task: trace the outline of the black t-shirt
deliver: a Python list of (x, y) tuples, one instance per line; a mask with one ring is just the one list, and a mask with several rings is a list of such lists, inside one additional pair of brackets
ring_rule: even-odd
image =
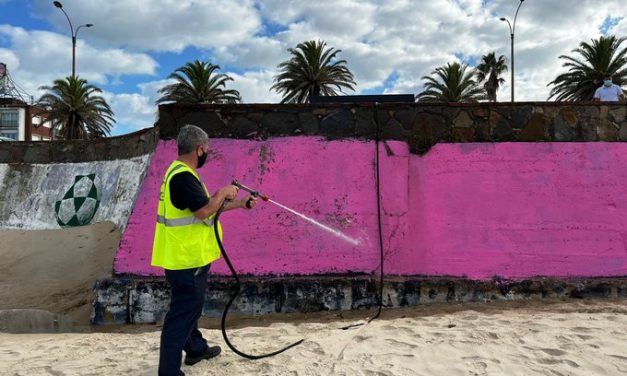
[(189, 208), (193, 213), (209, 203), (209, 199), (201, 183), (192, 173), (186, 171), (177, 174), (170, 179), (170, 194), (173, 205), (180, 210), (184, 210)]

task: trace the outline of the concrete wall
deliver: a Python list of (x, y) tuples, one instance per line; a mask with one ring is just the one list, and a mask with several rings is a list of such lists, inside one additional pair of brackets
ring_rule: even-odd
[(0, 219), (0, 229), (13, 229), (36, 230), (81, 226), (93, 223), (112, 222), (123, 231), (125, 227), (151, 156), (151, 145), (154, 150), (157, 133), (154, 129), (119, 138), (91, 141), (64, 141), (52, 143), (6, 142), (0, 144)]
[[(477, 281), (496, 277), (520, 279), (536, 276), (562, 277), (583, 276), (627, 276), (627, 207), (621, 200), (627, 180), (627, 145), (620, 143), (470, 143), (436, 145), (425, 156), (411, 154), (406, 142), (388, 141), (380, 145), (381, 193), (386, 274), (466, 277)], [(207, 167), (200, 171), (211, 192), (234, 179), (258, 189), (285, 205), (361, 241), (360, 245), (351, 245), (271, 204), (261, 202), (257, 210), (229, 212), (224, 215), (225, 244), (240, 273), (254, 275), (306, 275), (360, 273), (374, 273), (379, 265), (375, 178), (375, 143), (371, 141), (331, 140), (303, 136), (270, 139), (265, 141), (211, 139), (211, 153)], [(115, 273), (148, 276), (161, 275), (161, 270), (149, 266), (159, 185), (169, 162), (177, 156), (174, 141), (160, 141), (144, 182), (115, 261)], [(224, 261), (218, 261), (211, 270), (218, 274), (228, 274)]]
[[(627, 207), (621, 199), (627, 180), (625, 169), (627, 141), (627, 105), (524, 103), (517, 104), (435, 105), (416, 104), (283, 106), (275, 105), (160, 106), (159, 127), (123, 137), (86, 141), (0, 143), (0, 228), (42, 229), (110, 221), (124, 231), (114, 262), (114, 279), (98, 283), (93, 322), (146, 322), (160, 319), (168, 302), (161, 271), (149, 266), (159, 185), (169, 163), (177, 156), (173, 138), (180, 126), (193, 122), (211, 134), (211, 158), (201, 173), (211, 192), (236, 178), (276, 200), (359, 241), (358, 246), (344, 241), (269, 203), (261, 202), (255, 211), (232, 211), (224, 214), (225, 244), (238, 270), (247, 276), (242, 299), (235, 303), (242, 313), (284, 312), (371, 307), (378, 302), (373, 278), (379, 266), (375, 155), (377, 126), (384, 141), (380, 143), (382, 226), (386, 280), (385, 304), (400, 306), (432, 301), (484, 301), (497, 298), (540, 296), (627, 296), (623, 276), (627, 276)], [(228, 296), (230, 280), (222, 259), (212, 267), (215, 295)], [(205, 313), (217, 312), (221, 306), (205, 306)], [(223, 304), (222, 297), (208, 300)]]

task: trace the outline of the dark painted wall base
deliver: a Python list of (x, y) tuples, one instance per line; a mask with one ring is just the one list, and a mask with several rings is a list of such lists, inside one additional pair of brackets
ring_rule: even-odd
[[(386, 307), (405, 307), (438, 302), (486, 302), (500, 300), (544, 299), (551, 298), (622, 297), (627, 299), (627, 278), (591, 278), (563, 279), (537, 278), (519, 281), (494, 280), (488, 281), (474, 281), (465, 279), (412, 277), (389, 277), (384, 284), (384, 303)], [(376, 307), (378, 303), (378, 279), (369, 277), (314, 276), (310, 277), (259, 278), (242, 280), (242, 291), (230, 310), (233, 316), (239, 315), (252, 316), (273, 313), (301, 313), (337, 310), (351, 310)], [(169, 288), (164, 279), (147, 279), (116, 278), (98, 281), (94, 287), (95, 293), (91, 324), (133, 323), (140, 324), (160, 322), (167, 311), (169, 302)], [(204, 315), (211, 317), (219, 317), (233, 290), (232, 278), (209, 278)]]

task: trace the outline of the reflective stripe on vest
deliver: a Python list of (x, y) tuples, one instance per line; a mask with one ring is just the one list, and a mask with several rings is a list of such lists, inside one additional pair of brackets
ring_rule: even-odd
[(214, 217), (206, 220), (200, 220), (194, 216), (182, 218), (174, 219), (167, 219), (162, 216), (157, 216), (157, 223), (163, 224), (167, 227), (178, 227), (190, 225), (198, 223), (203, 223), (210, 227), (214, 225)]

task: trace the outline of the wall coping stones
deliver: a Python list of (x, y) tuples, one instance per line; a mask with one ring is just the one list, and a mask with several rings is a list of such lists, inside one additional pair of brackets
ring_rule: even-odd
[(127, 135), (87, 140), (26, 141), (0, 142), (0, 163), (15, 164), (42, 164), (75, 163), (127, 159), (152, 153), (156, 147), (159, 133), (158, 129), (151, 127)]
[(167, 104), (159, 106), (159, 116), (156, 124), (160, 129), (160, 138), (173, 139), (184, 124), (195, 124), (206, 130), (211, 138), (264, 139), (271, 137), (300, 136), (320, 136), (329, 139), (353, 138), (376, 139), (376, 119), (379, 124), (381, 137), (385, 139), (407, 141), (413, 153), (422, 154), (438, 143), (481, 142), (570, 142), (627, 141), (627, 103), (565, 102), (499, 102), (493, 103), (350, 103), (308, 104), (225, 104), (189, 105)]

